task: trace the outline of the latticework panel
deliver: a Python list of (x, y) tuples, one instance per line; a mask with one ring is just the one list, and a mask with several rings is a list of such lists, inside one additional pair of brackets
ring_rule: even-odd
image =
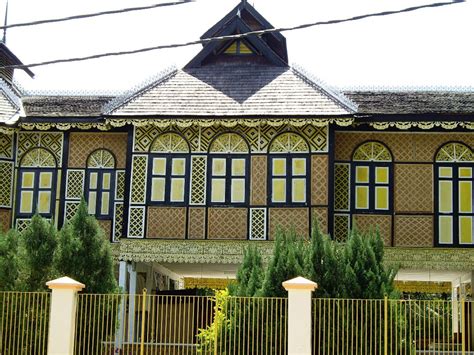
[(108, 241), (110, 241), (112, 229), (112, 221), (110, 220), (98, 220), (99, 227), (102, 229), (104, 236), (104, 238)]
[(335, 187), (334, 196), (334, 207), (336, 211), (348, 211), (350, 206), (350, 164), (334, 164), (334, 189)]
[(327, 205), (328, 201), (328, 155), (312, 155), (311, 160), (311, 200), (313, 205)]
[(296, 133), (290, 132), (286, 132), (277, 136), (271, 143), (269, 148), (269, 152), (278, 153), (297, 153), (307, 152), (311, 151), (303, 137)]
[(122, 237), (123, 231), (123, 224), (124, 220), (123, 217), (124, 211), (124, 207), (123, 203), (116, 203), (114, 207), (114, 216), (113, 237), (113, 241), (120, 241), (118, 240)]
[(189, 147), (187, 143), (183, 138), (183, 137), (176, 133), (172, 132), (167, 132), (158, 136), (152, 143), (150, 149), (151, 152), (164, 152), (171, 153), (169, 152), (180, 153), (185, 153), (189, 152)]
[(67, 201), (65, 202), (64, 221), (66, 222), (70, 221), (75, 215), (77, 212), (80, 202), (78, 201)]
[(23, 167), (56, 167), (56, 161), (54, 155), (49, 151), (44, 148), (38, 147), (40, 148), (34, 148), (28, 151), (22, 156), (20, 165)]
[(188, 211), (188, 239), (205, 239), (206, 221), (206, 208), (202, 207), (191, 207)]
[(250, 190), (251, 197), (251, 204), (257, 206), (262, 205), (266, 205), (267, 199), (267, 156), (251, 156), (251, 192)]
[(192, 168), (191, 177), (191, 185), (190, 204), (195, 205), (204, 205), (206, 202), (206, 168), (207, 156), (192, 156), (191, 161), (191, 170)]
[(43, 147), (47, 149), (52, 152), (57, 162), (61, 164), (62, 160), (63, 138), (63, 133), (57, 132), (19, 132), (18, 134), (17, 157), (17, 161), (19, 161), (25, 152), (33, 148), (38, 147)]
[(378, 230), (383, 241), (385, 246), (391, 246), (392, 223), (392, 219), (391, 215), (370, 215), (358, 214), (353, 216), (353, 227), (356, 227), (360, 232), (365, 233), (374, 233)]
[(6, 161), (0, 161), (0, 179), (1, 183), (0, 192), (0, 207), (11, 207), (12, 203), (12, 195), (13, 175), (14, 171), (13, 170), (13, 163)]
[(11, 225), (11, 210), (9, 209), (0, 209), (0, 225), (3, 232), (7, 232), (10, 229)]
[(112, 153), (109, 151), (105, 149), (97, 149), (90, 154), (87, 159), (87, 167), (90, 168), (106, 168), (111, 169), (115, 168), (115, 159)]
[(145, 207), (129, 207), (129, 220), (128, 237), (137, 238), (144, 238), (145, 222)]
[(81, 168), (85, 168), (89, 155), (97, 149), (106, 149), (112, 152), (115, 158), (116, 169), (124, 169), (126, 165), (127, 147), (128, 140), (127, 133), (92, 133), (74, 132), (70, 134), (69, 145), (69, 158), (68, 163), (69, 167)]
[(283, 230), (289, 230), (293, 229), (300, 237), (308, 238), (309, 234), (309, 208), (269, 208), (269, 235), (270, 239), (274, 239), (275, 236), (278, 229), (279, 228)]
[(231, 133), (224, 133), (220, 135), (215, 139), (212, 142), (208, 150), (213, 153), (248, 153), (248, 146), (243, 137), (238, 134), (230, 132)]
[(317, 222), (319, 227), (320, 231), (324, 233), (328, 233), (328, 209), (323, 207), (315, 207), (317, 208), (312, 208), (312, 219), (311, 223)]
[(186, 207), (148, 207), (147, 230), (147, 238), (180, 239), (184, 239), (186, 231)]
[(334, 218), (333, 239), (338, 242), (342, 242), (342, 243), (346, 242), (349, 234), (350, 222), (350, 215), (336, 214), (335, 213)]
[(67, 173), (66, 197), (66, 199), (79, 199), (83, 196), (84, 192), (85, 171), (81, 170), (68, 170)]
[(371, 141), (373, 142), (368, 142), (363, 144), (357, 148), (353, 155), (352, 159), (355, 161), (391, 161), (392, 159), (391, 155), (386, 146), (378, 142)]
[(17, 219), (16, 222), (16, 228), (17, 232), (22, 233), (30, 226), (31, 220), (29, 219)]
[(147, 156), (135, 155), (132, 159), (132, 171), (131, 194), (131, 202), (133, 203), (144, 204), (146, 199), (146, 185), (147, 163)]
[(397, 215), (395, 218), (395, 231), (394, 246), (399, 247), (433, 247), (434, 233), (433, 216), (405, 216)]
[(417, 165), (413, 164), (395, 164), (395, 210), (398, 212), (433, 212), (433, 165), (421, 164)]
[(250, 231), (249, 236), (251, 240), (266, 240), (266, 208), (250, 208)]
[(3, 158), (9, 158), (9, 159), (13, 158), (13, 135), (5, 134), (0, 133), (0, 157)]
[(443, 145), (439, 150), (436, 157), (436, 161), (441, 162), (474, 162), (474, 154), (471, 149), (471, 148), (461, 143), (454, 142)]
[(247, 218), (248, 210), (245, 208), (208, 208), (208, 239), (247, 239)]
[(125, 185), (125, 171), (117, 171), (116, 174), (116, 185), (115, 196), (116, 200), (122, 200), (124, 199)]

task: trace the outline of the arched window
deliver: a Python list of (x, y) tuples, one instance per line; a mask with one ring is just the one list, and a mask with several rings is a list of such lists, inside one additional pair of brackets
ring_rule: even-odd
[(148, 176), (150, 176), (148, 194), (148, 200), (150, 204), (184, 204), (187, 199), (188, 191), (189, 146), (185, 139), (179, 134), (172, 132), (167, 132), (158, 136), (151, 145), (149, 159), (150, 159)]
[(295, 133), (288, 132), (281, 134), (274, 138), (269, 147), (269, 173), (270, 185), (269, 204), (274, 205), (284, 204), (287, 205), (306, 205), (309, 199), (309, 186), (308, 182), (310, 178), (309, 169), (309, 146), (305, 139)]
[(91, 153), (87, 159), (87, 167), (86, 182), (85, 197), (88, 203), (88, 208), (89, 214), (96, 216), (98, 218), (111, 218), (114, 197), (115, 175), (115, 158), (111, 152), (105, 149), (97, 149)]
[(364, 143), (354, 150), (351, 167), (352, 186), (353, 192), (352, 209), (357, 213), (371, 212), (384, 213), (392, 212), (392, 187), (393, 183), (392, 160), (392, 155), (386, 146), (381, 143), (372, 141)]
[(56, 187), (56, 160), (53, 154), (48, 150), (44, 148), (33, 148), (24, 154), (20, 162), (18, 178), (17, 201), (17, 216), (25, 218), (31, 217), (36, 211), (46, 217), (52, 217), (53, 213)]
[(208, 176), (209, 176), (208, 200), (212, 204), (224, 205), (245, 204), (248, 200), (248, 175), (247, 177), (248, 164), (249, 146), (242, 136), (237, 133), (224, 133), (215, 138), (211, 144), (209, 150)]
[(474, 245), (473, 230), (474, 225), (473, 220), (474, 215), (473, 206), (473, 179), (474, 155), (470, 147), (458, 142), (454, 142), (446, 144), (439, 149), (436, 158), (435, 170), (436, 192), (436, 211), (437, 222), (436, 226), (437, 234), (437, 245), (447, 246), (450, 245)]

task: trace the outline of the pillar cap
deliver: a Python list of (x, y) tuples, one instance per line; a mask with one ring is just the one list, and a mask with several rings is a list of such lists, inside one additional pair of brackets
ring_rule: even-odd
[(317, 283), (302, 277), (296, 277), (296, 278), (289, 280), (283, 282), (282, 285), (287, 291), (294, 290), (308, 290), (313, 291), (318, 287)]
[(46, 282), (46, 285), (51, 289), (66, 289), (80, 291), (85, 288), (85, 285), (66, 276), (57, 279)]

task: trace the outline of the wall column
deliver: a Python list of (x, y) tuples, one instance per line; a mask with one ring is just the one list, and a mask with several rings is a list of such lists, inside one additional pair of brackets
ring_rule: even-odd
[(451, 295), (452, 305), (452, 333), (455, 334), (459, 332), (459, 313), (458, 292), (458, 286), (454, 283), (452, 283), (452, 291)]
[[(124, 340), (124, 333), (125, 311), (126, 307), (125, 303), (126, 301), (126, 297), (122, 296), (121, 297), (120, 307), (118, 313), (118, 321), (119, 325), (116, 332), (115, 337), (115, 351), (122, 349), (122, 345)], [(121, 293), (125, 294), (127, 290), (127, 278), (128, 274), (127, 265), (128, 263), (125, 261), (119, 261), (119, 286)]]
[(137, 280), (137, 275), (135, 263), (128, 264), (129, 282), (129, 311), (128, 318), (129, 322), (128, 331), (128, 342), (134, 342), (135, 314), (135, 303)]

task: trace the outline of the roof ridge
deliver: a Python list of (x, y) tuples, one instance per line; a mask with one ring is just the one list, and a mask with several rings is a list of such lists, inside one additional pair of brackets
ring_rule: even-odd
[(393, 86), (379, 85), (355, 85), (353, 86), (339, 87), (339, 90), (343, 92), (387, 92), (400, 93), (405, 92), (409, 93), (416, 92), (422, 92), (445, 93), (470, 93), (474, 92), (474, 86), (463, 85), (459, 86), (455, 85), (430, 85), (426, 86), (412, 85), (397, 85)]

